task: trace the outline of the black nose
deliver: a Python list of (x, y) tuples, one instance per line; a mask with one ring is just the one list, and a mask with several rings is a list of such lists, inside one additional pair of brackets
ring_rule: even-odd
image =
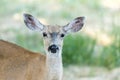
[(52, 53), (56, 53), (58, 49), (59, 48), (55, 45), (51, 45), (50, 47), (49, 45), (48, 51), (51, 51)]

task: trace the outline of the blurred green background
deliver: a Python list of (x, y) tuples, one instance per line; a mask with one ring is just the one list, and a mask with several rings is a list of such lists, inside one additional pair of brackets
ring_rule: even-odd
[(23, 47), (32, 51), (39, 52), (44, 52), (43, 46), (43, 42), (41, 36), (39, 32), (35, 32), (31, 31), (24, 25), (22, 13), (29, 13), (37, 17), (42, 23), (47, 24), (57, 24), (62, 26), (66, 24), (70, 21), (79, 16), (85, 16), (85, 24), (81, 31), (75, 34), (71, 34), (66, 37), (65, 36), (63, 51), (63, 60), (64, 66), (74, 65), (83, 66), (95, 66), (104, 67), (110, 69), (117, 68), (115, 67), (120, 67), (120, 0), (1, 0), (0, 3), (0, 39), (3, 39), (17, 44)]

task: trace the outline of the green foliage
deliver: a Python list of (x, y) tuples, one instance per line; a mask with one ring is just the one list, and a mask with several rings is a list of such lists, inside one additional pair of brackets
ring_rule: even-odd
[(15, 40), (16, 44), (17, 44), (24, 47), (25, 48), (32, 51), (39, 52), (44, 52), (43, 46), (44, 48), (42, 39), (38, 34), (34, 34), (28, 35), (30, 34), (26, 35), (28, 34), (25, 35), (21, 33), (18, 33), (16, 36), (16, 42)]
[(96, 40), (93, 39), (86, 35), (77, 35), (73, 37), (73, 35), (70, 35), (66, 37), (64, 42), (63, 53), (63, 59), (64, 65), (74, 64), (83, 65), (96, 66), (94, 65), (99, 66), (103, 66), (109, 68), (113, 68), (119, 66), (120, 66), (120, 52), (118, 48), (119, 48), (119, 47), (115, 45), (116, 41), (112, 44), (108, 46), (102, 46), (101, 44), (102, 49), (101, 52), (98, 53), (101, 55), (97, 56), (94, 55), (98, 54), (93, 51), (95, 51), (95, 47), (98, 45)]
[(92, 59), (93, 61), (92, 56), (94, 54), (92, 54), (94, 50), (95, 42), (95, 40), (91, 39), (88, 35), (87, 37), (82, 35), (78, 35), (74, 36), (70, 35), (66, 37), (64, 42), (63, 53), (63, 61), (65, 65), (68, 64), (84, 64), (82, 65), (86, 64), (91, 63)]

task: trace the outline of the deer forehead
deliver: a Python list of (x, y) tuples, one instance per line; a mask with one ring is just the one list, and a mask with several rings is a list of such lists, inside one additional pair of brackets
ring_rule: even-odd
[(56, 25), (52, 26), (53, 25), (50, 25), (46, 26), (46, 27), (45, 31), (51, 34), (52, 33), (60, 33), (62, 30), (61, 26)]

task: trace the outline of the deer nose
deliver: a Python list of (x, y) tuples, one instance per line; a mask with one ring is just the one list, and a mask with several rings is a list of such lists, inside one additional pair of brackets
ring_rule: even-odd
[(51, 51), (52, 53), (56, 53), (59, 48), (55, 45), (51, 45), (50, 47), (49, 45), (48, 51)]

